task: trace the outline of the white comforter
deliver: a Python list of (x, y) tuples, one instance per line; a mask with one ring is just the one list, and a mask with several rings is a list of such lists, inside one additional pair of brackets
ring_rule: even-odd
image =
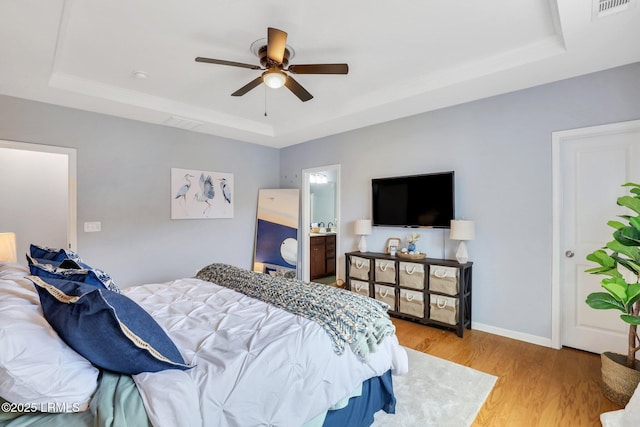
[(167, 332), (174, 341), (187, 362), (197, 366), (190, 371), (171, 370), (134, 376), (154, 426), (292, 426), (299, 427), (351, 393), (362, 381), (392, 369), (392, 374), (401, 375), (408, 371), (407, 355), (394, 335), (386, 338), (376, 353), (372, 353), (367, 363), (360, 362), (348, 347), (341, 357), (333, 353), (331, 341), (322, 328), (314, 322), (220, 286), (196, 279), (182, 279), (165, 284), (149, 284), (126, 289), (125, 293), (146, 309)]

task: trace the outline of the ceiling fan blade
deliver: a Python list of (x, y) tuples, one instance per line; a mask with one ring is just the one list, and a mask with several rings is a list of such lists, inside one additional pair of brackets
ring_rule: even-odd
[(293, 73), (298, 74), (348, 74), (348, 64), (308, 64), (306, 65), (290, 65), (287, 70)]
[(263, 81), (262, 76), (260, 76), (247, 84), (230, 95), (233, 96), (241, 96), (245, 94), (262, 83)]
[(256, 65), (242, 63), (230, 61), (208, 58), (200, 57), (196, 57), (195, 60), (197, 62), (209, 63), (214, 64), (231, 66), (247, 68), (255, 70), (259, 70), (262, 69), (260, 66)]
[(305, 102), (312, 99), (314, 97), (295, 80), (291, 76), (287, 76), (287, 78), (285, 82), (285, 86), (291, 91), (303, 102)]
[(268, 27), (267, 52), (267, 57), (277, 63), (282, 64), (284, 57), (286, 45), (287, 37), (287, 33), (276, 28)]

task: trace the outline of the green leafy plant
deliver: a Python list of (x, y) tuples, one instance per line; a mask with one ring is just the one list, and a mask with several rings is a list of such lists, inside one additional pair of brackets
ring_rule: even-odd
[[(614, 229), (613, 236), (614, 240), (606, 244), (606, 246), (587, 255), (586, 259), (596, 263), (600, 266), (585, 270), (589, 273), (609, 276), (601, 280), (601, 285), (608, 292), (595, 292), (588, 295), (586, 301), (589, 306), (595, 309), (615, 309), (624, 313), (619, 317), (629, 325), (628, 342), (628, 349), (626, 361), (626, 366), (633, 369), (635, 365), (635, 355), (640, 349), (640, 338), (637, 331), (637, 327), (640, 323), (640, 184), (632, 183), (626, 183), (622, 187), (631, 187), (630, 191), (632, 195), (621, 196), (617, 200), (617, 204), (631, 210), (636, 215), (623, 215), (619, 217), (626, 220), (627, 224), (620, 221), (613, 220), (606, 223)], [(626, 279), (620, 270), (626, 270), (631, 273)], [(635, 281), (627, 281), (632, 274)]]

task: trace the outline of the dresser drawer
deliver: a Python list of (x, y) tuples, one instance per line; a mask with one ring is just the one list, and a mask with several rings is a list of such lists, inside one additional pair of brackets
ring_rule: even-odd
[(406, 287), (416, 289), (424, 289), (425, 285), (425, 267), (423, 264), (419, 264), (410, 262), (399, 262), (399, 286)]
[(358, 281), (360, 280), (353, 280), (353, 278), (350, 282), (350, 289), (354, 292), (365, 296), (370, 297), (369, 284), (368, 282)]
[(438, 321), (452, 325), (456, 325), (458, 317), (458, 299), (456, 298), (432, 294), (430, 297), (429, 318)]
[(407, 314), (424, 319), (425, 313), (424, 293), (422, 292), (400, 289), (399, 307), (398, 311), (401, 313)]
[(390, 306), (390, 310), (395, 311), (396, 291), (394, 287), (383, 285), (375, 284), (375, 299), (382, 301), (386, 303)]
[(392, 283), (396, 283), (396, 272), (395, 261), (375, 259), (375, 282)]
[(369, 280), (370, 260), (364, 258), (353, 256), (350, 261), (350, 271), (349, 273), (350, 277), (365, 280)]
[(450, 295), (457, 295), (459, 291), (459, 269), (454, 267), (450, 267), (435, 265), (430, 266), (429, 283), (429, 290), (431, 291), (443, 293)]

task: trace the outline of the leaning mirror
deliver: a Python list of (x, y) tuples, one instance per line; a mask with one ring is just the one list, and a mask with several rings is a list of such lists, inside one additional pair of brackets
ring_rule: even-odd
[(299, 199), (299, 189), (259, 189), (255, 246), (253, 271), (274, 275), (281, 275), (295, 279), (297, 274), (298, 246)]

